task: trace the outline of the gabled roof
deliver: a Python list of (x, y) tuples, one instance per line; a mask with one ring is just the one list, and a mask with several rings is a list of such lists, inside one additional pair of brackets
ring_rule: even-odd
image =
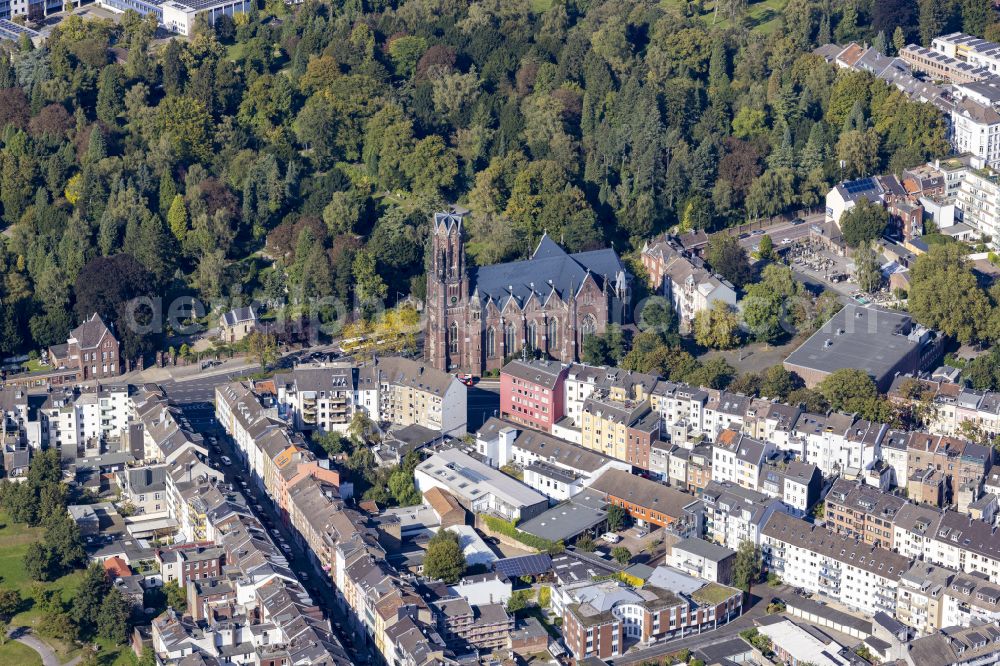
[(531, 259), (477, 268), (471, 281), (481, 302), (493, 300), (501, 310), (512, 298), (519, 307), (526, 303), (533, 294), (543, 301), (554, 291), (561, 298), (565, 300), (575, 295), (589, 275), (594, 280), (599, 288), (604, 288), (606, 279), (610, 288), (619, 278), (623, 279), (627, 271), (613, 248), (570, 254), (544, 234)]
[(224, 314), (222, 318), (225, 326), (233, 326), (242, 322), (255, 322), (258, 318), (253, 306), (248, 306), (234, 309)]
[(110, 332), (108, 328), (103, 321), (99, 314), (94, 313), (79, 326), (71, 331), (70, 336), (70, 340), (75, 340), (81, 350), (94, 348), (98, 346), (106, 334)]

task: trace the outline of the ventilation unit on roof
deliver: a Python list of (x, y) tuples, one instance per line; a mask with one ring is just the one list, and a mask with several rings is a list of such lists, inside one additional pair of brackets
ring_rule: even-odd
[(823, 346), (824, 348), (828, 348), (832, 346), (832, 344), (833, 344), (831, 339), (826, 339), (824, 342)]

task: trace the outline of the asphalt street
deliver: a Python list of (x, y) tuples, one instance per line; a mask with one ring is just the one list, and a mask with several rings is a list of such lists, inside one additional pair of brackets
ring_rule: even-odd
[[(266, 492), (253, 483), (235, 450), (234, 443), (214, 419), (214, 392), (216, 386), (256, 371), (256, 366), (232, 372), (159, 382), (159, 384), (171, 399), (182, 409), (192, 428), (210, 440), (210, 460), (224, 473), (226, 481), (243, 492), (255, 514), (280, 544), (284, 542), (291, 551), (288, 557), (293, 571), (298, 573), (307, 572), (304, 584), (324, 610), (331, 622), (338, 637), (349, 653), (357, 657), (355, 664), (372, 660), (371, 646), (366, 645), (366, 636), (353, 634), (352, 625), (337, 605), (333, 584), (328, 575), (318, 569), (308, 557), (291, 532), (282, 522)], [(468, 431), (475, 432), (487, 418), (499, 412), (499, 382), (486, 380), (468, 389)], [(232, 462), (230, 466), (222, 465), (222, 455), (228, 456)], [(303, 359), (316, 351), (310, 350), (299, 357)], [(281, 365), (289, 365), (287, 357)]]
[[(231, 379), (230, 375), (219, 375), (209, 378), (179, 382), (168, 382), (161, 385), (170, 397), (176, 401), (187, 417), (193, 429), (206, 436), (209, 441), (209, 459), (225, 476), (225, 481), (242, 492), (247, 499), (252, 511), (279, 544), (288, 544), (286, 554), (290, 567), (323, 610), (348, 654), (357, 657), (355, 663), (371, 663), (372, 656), (362, 637), (354, 636), (345, 628), (349, 626), (346, 617), (337, 605), (333, 584), (328, 575), (317, 568), (294, 537), (291, 530), (280, 520), (273, 503), (264, 491), (252, 483), (247, 469), (243, 467), (232, 440), (214, 420), (214, 407), (211, 402), (214, 385)], [(233, 461), (231, 465), (224, 465), (222, 459), (223, 454)], [(197, 382), (193, 390), (187, 384)], [(246, 371), (232, 374), (238, 376)]]
[(795, 221), (774, 226), (763, 231), (758, 231), (742, 235), (739, 239), (739, 244), (748, 250), (758, 245), (764, 235), (770, 236), (775, 248), (779, 249), (783, 244), (787, 245), (786, 240), (790, 242), (801, 239), (809, 235), (811, 225), (823, 222), (825, 215), (820, 213), (801, 218), (806, 221), (796, 224)]

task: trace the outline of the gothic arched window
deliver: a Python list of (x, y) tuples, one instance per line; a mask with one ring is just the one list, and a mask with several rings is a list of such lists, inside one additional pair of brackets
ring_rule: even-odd
[(486, 330), (486, 355), (488, 358), (492, 358), (496, 356), (496, 351), (495, 328), (491, 326)]
[(547, 322), (547, 327), (546, 338), (547, 348), (550, 350), (556, 349), (558, 345), (559, 329), (559, 321), (555, 318), (550, 318)]
[(515, 351), (516, 343), (515, 329), (513, 324), (508, 323), (504, 325), (503, 334), (504, 350), (505, 354), (510, 355)]
[(458, 353), (458, 327), (457, 322), (452, 322), (449, 329), (448, 336), (448, 353), (454, 355)]
[(581, 328), (582, 339), (587, 339), (585, 338), (596, 333), (596, 320), (593, 315), (588, 314), (588, 315), (584, 317)]
[(537, 324), (533, 321), (528, 323), (527, 328), (527, 333), (526, 344), (532, 349), (537, 349), (540, 347), (538, 338), (537, 337)]

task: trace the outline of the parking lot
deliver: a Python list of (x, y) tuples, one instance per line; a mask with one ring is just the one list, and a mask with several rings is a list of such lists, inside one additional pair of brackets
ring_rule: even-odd
[(625, 547), (633, 554), (632, 562), (648, 564), (652, 566), (662, 562), (665, 552), (662, 542), (663, 532), (661, 528), (648, 525), (644, 527), (633, 526), (614, 532), (619, 540), (613, 543), (600, 537), (596, 539), (596, 544), (598, 550), (610, 555), (611, 550), (617, 547)]

